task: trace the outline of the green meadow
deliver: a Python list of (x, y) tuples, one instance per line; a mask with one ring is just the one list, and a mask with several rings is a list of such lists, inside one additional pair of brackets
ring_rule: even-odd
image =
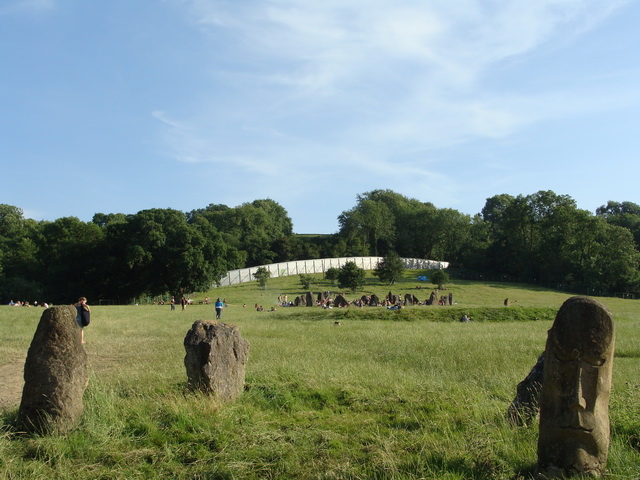
[[(546, 334), (556, 313), (569, 294), (516, 284), (452, 281), (443, 293), (452, 293), (455, 306), (415, 306), (396, 311), (373, 307), (324, 310), (317, 307), (280, 308), (269, 312), (279, 295), (303, 295), (297, 277), (271, 279), (264, 290), (255, 283), (221, 288), (193, 295), (194, 305), (171, 312), (169, 305), (92, 306), (92, 322), (85, 332), (91, 380), (84, 397), (85, 412), (80, 426), (67, 435), (23, 436), (12, 429), (18, 405), (3, 407), (0, 435), (0, 478), (5, 479), (342, 479), (530, 479), (536, 464), (537, 423), (521, 428), (508, 423), (505, 414), (517, 388), (545, 347)], [(612, 437), (606, 478), (630, 480), (640, 478), (640, 300), (599, 298), (613, 313), (616, 326), (616, 350), (610, 410)], [(195, 319), (214, 319), (214, 306), (198, 304), (206, 296), (228, 300), (221, 321), (235, 324), (250, 344), (245, 393), (238, 401), (225, 405), (186, 389), (183, 338)], [(1, 307), (0, 312), (0, 367), (16, 366), (20, 370), (42, 309)], [(356, 295), (346, 292), (348, 300), (364, 294), (412, 293), (423, 301), (434, 286), (414, 280), (420, 272), (409, 271), (403, 281), (387, 287), (368, 275), (366, 287)], [(339, 290), (318, 275), (311, 291)], [(465, 313), (474, 320), (469, 324), (457, 321)], [(253, 308), (255, 303), (265, 306), (262, 313)]]

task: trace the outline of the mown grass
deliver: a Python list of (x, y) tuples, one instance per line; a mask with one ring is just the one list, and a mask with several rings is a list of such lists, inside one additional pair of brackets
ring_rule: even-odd
[[(280, 294), (302, 295), (297, 278), (272, 279), (264, 291), (249, 283), (195, 295), (196, 302), (206, 296), (227, 298), (223, 321), (236, 324), (251, 344), (245, 392), (237, 402), (221, 406), (208, 397), (186, 391), (182, 339), (195, 319), (213, 318), (213, 306), (195, 305), (171, 313), (168, 306), (93, 307), (93, 322), (85, 331), (92, 379), (85, 395), (85, 413), (80, 427), (65, 436), (22, 437), (10, 429), (17, 408), (5, 409), (0, 444), (0, 478), (123, 479), (152, 478), (235, 479), (529, 479), (536, 461), (537, 426), (513, 427), (504, 418), (518, 382), (524, 378), (544, 347), (546, 333), (558, 308), (569, 295), (516, 285), (455, 282), (447, 286), (457, 304), (452, 307), (412, 307), (394, 313), (383, 308), (320, 309), (303, 307), (257, 312), (251, 307), (257, 302), (269, 310)], [(640, 470), (640, 301), (603, 298), (616, 318), (617, 341), (611, 409), (612, 440), (607, 479), (636, 479)], [(38, 309), (17, 309), (0, 308), (0, 363), (25, 355), (41, 313)], [(378, 285), (370, 278), (364, 291), (382, 296), (391, 289), (397, 293), (415, 293), (422, 301), (431, 289), (418, 289), (412, 273), (395, 287)], [(319, 277), (312, 291), (337, 290)], [(463, 312), (475, 320), (464, 324), (457, 321)], [(502, 305), (506, 297), (513, 303), (508, 309)]]

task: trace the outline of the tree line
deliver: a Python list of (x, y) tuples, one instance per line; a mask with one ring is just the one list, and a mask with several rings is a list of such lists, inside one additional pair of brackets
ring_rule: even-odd
[(228, 270), (283, 261), (313, 258), (396, 254), (400, 256), (448, 261), (453, 269), (557, 286), (568, 290), (602, 292), (640, 292), (640, 252), (640, 206), (630, 202), (609, 202), (592, 213), (578, 208), (572, 197), (544, 190), (527, 196), (498, 195), (488, 198), (480, 213), (472, 216), (407, 197), (390, 190), (375, 190), (357, 196), (356, 205), (338, 215), (339, 231), (330, 235), (295, 235), (290, 217), (283, 207), (271, 199), (261, 199), (234, 207), (216, 204), (187, 212), (170, 209), (147, 209), (134, 214), (96, 213), (89, 223), (74, 217), (63, 217), (51, 222), (26, 219), (18, 206), (0, 205), (0, 298), (3, 303), (13, 299), (69, 303), (81, 294), (97, 300), (126, 303), (139, 296), (179, 295), (207, 289)]

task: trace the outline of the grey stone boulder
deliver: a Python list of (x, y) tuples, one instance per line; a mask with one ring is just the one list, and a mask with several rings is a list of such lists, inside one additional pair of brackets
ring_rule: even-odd
[(212, 395), (223, 402), (228, 402), (234, 400), (241, 395), (244, 389), (245, 372), (248, 359), (249, 343), (241, 337), (240, 333), (236, 326), (215, 321), (196, 320), (185, 336), (184, 345), (186, 353), (184, 361), (187, 373), (189, 387)]
[(81, 329), (76, 322), (76, 309), (72, 306), (57, 306), (46, 309), (42, 315), (28, 351), (24, 371), (25, 382), (17, 420), (17, 425), (19, 429), (28, 433), (65, 433), (78, 425), (83, 412), (83, 395), (88, 383), (88, 374), (87, 355), (80, 338)]

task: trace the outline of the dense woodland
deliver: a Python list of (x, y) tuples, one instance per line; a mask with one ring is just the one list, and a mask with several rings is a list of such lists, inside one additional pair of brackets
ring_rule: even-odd
[(547, 191), (515, 196), (503, 194), (488, 198), (480, 213), (472, 216), (407, 197), (389, 190), (375, 190), (357, 196), (356, 205), (339, 215), (339, 231), (331, 235), (298, 235), (293, 233), (292, 221), (283, 207), (271, 199), (258, 200), (235, 207), (215, 204), (185, 213), (174, 209), (151, 209), (132, 214), (97, 213), (89, 223), (67, 216), (50, 222), (25, 219), (19, 206), (0, 205), (0, 302), (12, 300), (69, 303), (81, 294), (93, 299), (126, 303), (141, 295), (177, 295), (206, 289), (228, 270), (282, 261), (325, 257), (383, 255), (394, 252), (401, 256), (449, 261), (451, 269), (458, 273), (532, 283), (584, 293), (603, 294), (640, 292), (640, 206), (630, 202), (608, 202), (593, 213), (579, 209), (571, 197)]

